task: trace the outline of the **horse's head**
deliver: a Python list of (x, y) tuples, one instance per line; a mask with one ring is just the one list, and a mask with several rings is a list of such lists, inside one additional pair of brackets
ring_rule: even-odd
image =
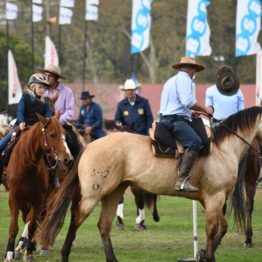
[(52, 117), (48, 119), (38, 114), (37, 115), (42, 125), (41, 133), (42, 131), (42, 141), (41, 145), (42, 149), (45, 154), (50, 160), (55, 165), (59, 163), (65, 164), (66, 165), (72, 161), (73, 159), (66, 142), (65, 140), (65, 136), (64, 131), (59, 121), (60, 113), (58, 112)]

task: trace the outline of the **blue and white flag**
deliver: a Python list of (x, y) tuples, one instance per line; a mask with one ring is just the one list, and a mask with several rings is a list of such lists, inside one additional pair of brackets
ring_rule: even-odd
[(6, 2), (6, 19), (9, 20), (15, 20), (17, 18), (17, 14), (18, 10), (17, 5), (12, 3)]
[(42, 11), (44, 9), (40, 6), (33, 4), (32, 7), (32, 21), (34, 22), (38, 22), (42, 20)]
[(86, 11), (85, 20), (90, 20), (97, 21), (98, 19), (98, 10), (99, 0), (86, 0)]
[(149, 46), (150, 37), (151, 19), (151, 14), (150, 16), (151, 8), (151, 4), (154, 0), (133, 0), (132, 13), (132, 19), (131, 40), (131, 54), (142, 52), (144, 50)]
[(260, 29), (261, 19), (261, 4), (260, 0), (238, 0), (237, 5), (236, 33), (236, 56), (244, 56), (248, 55), (255, 54), (261, 49), (261, 47), (257, 40)]
[(207, 11), (206, 7), (211, 3), (206, 0), (188, 0), (187, 26), (186, 43), (186, 56), (192, 57), (197, 56), (207, 56), (211, 54), (210, 39), (210, 31), (209, 26), (207, 20)]

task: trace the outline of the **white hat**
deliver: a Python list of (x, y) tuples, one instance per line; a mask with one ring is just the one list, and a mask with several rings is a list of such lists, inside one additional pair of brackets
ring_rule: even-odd
[(133, 90), (137, 88), (136, 84), (135, 83), (132, 79), (127, 79), (124, 84), (125, 85), (120, 85), (119, 89), (120, 87), (120, 90), (126, 91), (124, 90)]

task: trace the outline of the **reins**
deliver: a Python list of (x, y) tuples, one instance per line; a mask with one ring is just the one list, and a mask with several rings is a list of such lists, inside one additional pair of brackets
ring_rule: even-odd
[[(260, 156), (256, 158), (262, 158), (261, 155), (261, 152), (256, 149), (247, 141), (242, 137), (239, 135), (234, 131), (225, 125), (224, 124), (222, 121), (216, 119), (212, 116), (201, 112), (201, 114), (202, 114), (209, 118), (211, 129), (211, 131), (213, 131), (213, 127), (217, 124), (214, 123), (219, 123), (219, 125), (220, 125), (228, 131), (233, 134), (245, 143), (258, 154), (260, 155)], [(213, 132), (212, 133), (213, 135)], [(255, 155), (254, 156), (255, 158)]]

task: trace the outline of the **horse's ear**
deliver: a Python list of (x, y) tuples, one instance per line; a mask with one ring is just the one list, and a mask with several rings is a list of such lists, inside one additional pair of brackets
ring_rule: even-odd
[(58, 111), (55, 113), (55, 117), (59, 120), (61, 114), (60, 111)]
[(37, 113), (36, 114), (37, 116), (40, 121), (43, 125), (46, 125), (48, 121), (48, 119), (41, 115)]

